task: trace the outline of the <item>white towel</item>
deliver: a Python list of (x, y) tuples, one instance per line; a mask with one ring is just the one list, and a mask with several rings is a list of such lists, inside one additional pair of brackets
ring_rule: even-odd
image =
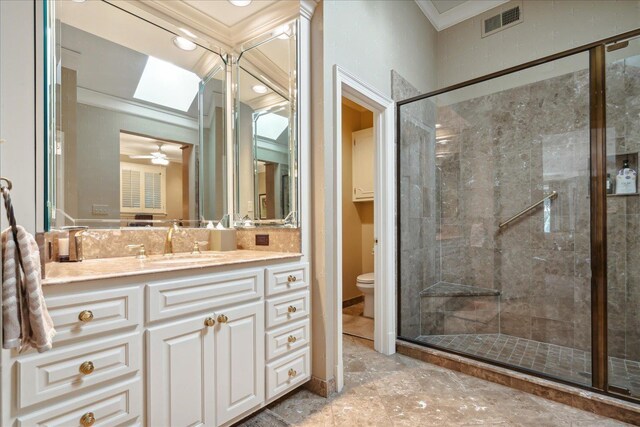
[(47, 309), (41, 286), (41, 267), (38, 246), (33, 236), (22, 227), (17, 225), (18, 234), (18, 240), (24, 273), (20, 267), (13, 234), (10, 228), (2, 232), (2, 249), (3, 269), (2, 273), (3, 319), (3, 347), (7, 349), (14, 348), (21, 350), (31, 346), (42, 352), (51, 349), (55, 330)]

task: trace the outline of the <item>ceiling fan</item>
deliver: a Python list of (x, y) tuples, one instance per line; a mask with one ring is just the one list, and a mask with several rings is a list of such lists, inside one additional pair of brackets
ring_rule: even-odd
[(132, 159), (151, 159), (151, 163), (158, 165), (168, 165), (169, 163), (166, 153), (164, 153), (162, 149), (163, 143), (158, 143), (158, 150), (152, 152), (148, 155), (130, 155), (129, 157)]

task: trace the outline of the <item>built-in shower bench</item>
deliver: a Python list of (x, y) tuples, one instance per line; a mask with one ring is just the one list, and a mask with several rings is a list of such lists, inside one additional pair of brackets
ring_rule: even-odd
[(440, 281), (420, 292), (421, 330), (421, 335), (464, 334), (493, 333), (499, 333), (499, 310), (500, 290), (491, 289), (474, 286)]

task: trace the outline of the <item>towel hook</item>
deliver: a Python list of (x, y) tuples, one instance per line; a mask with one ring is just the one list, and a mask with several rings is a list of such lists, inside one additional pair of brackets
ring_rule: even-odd
[(8, 190), (12, 190), (12, 181), (9, 179), (4, 177), (0, 177), (0, 182), (3, 181), (5, 181), (7, 183), (6, 187)]

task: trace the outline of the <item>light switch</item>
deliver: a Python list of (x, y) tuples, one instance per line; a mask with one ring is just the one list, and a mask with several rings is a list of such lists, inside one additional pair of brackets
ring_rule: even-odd
[(108, 205), (93, 204), (92, 207), (92, 214), (95, 215), (104, 216), (108, 215)]

